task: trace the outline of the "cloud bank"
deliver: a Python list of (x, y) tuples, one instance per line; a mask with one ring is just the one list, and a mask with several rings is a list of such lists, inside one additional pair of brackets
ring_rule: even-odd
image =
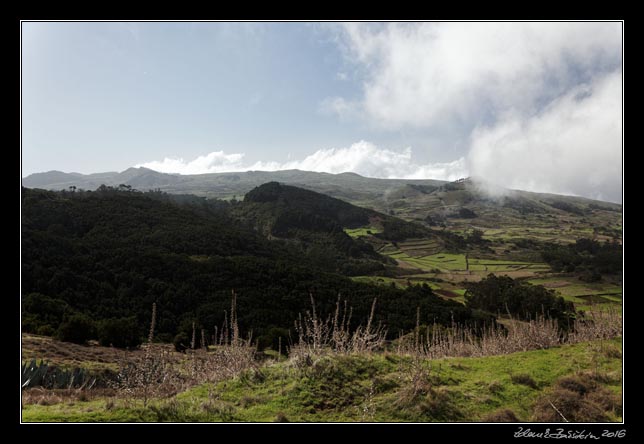
[(354, 172), (368, 177), (385, 178), (408, 178), (412, 179), (431, 178), (442, 180), (455, 180), (467, 175), (464, 158), (460, 158), (452, 162), (442, 163), (416, 164), (413, 160), (411, 147), (399, 152), (381, 148), (367, 141), (360, 141), (348, 147), (341, 148), (321, 149), (303, 159), (284, 162), (268, 161), (259, 161), (254, 163), (244, 162), (245, 155), (241, 153), (226, 154), (222, 151), (216, 151), (187, 161), (182, 158), (166, 158), (161, 161), (153, 161), (135, 165), (166, 173), (197, 174), (257, 170), (272, 171), (291, 169), (331, 173)]
[(325, 102), (341, 114), (356, 108), (376, 125), (397, 129), (411, 127), (423, 128), (455, 123), (476, 124), (505, 112), (530, 114), (579, 83), (586, 81), (593, 75), (610, 72), (621, 64), (621, 23), (391, 23), (383, 26), (369, 23), (352, 23), (341, 26), (339, 38), (343, 45), (347, 58), (365, 72), (362, 97), (353, 103), (337, 96)]
[(467, 162), (470, 174), (506, 187), (534, 191), (579, 195), (602, 200), (621, 202), (622, 168), (621, 136), (622, 132), (621, 73), (618, 71), (591, 83), (574, 88), (563, 96), (553, 101), (543, 112), (531, 117), (509, 116), (489, 127), (479, 127), (474, 130)]

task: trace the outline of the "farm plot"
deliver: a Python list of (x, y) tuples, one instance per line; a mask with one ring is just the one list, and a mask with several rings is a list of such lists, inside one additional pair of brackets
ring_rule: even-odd
[(472, 272), (497, 273), (515, 272), (520, 271), (537, 273), (551, 270), (547, 264), (501, 260), (497, 260), (470, 258), (466, 261), (465, 254), (460, 254), (440, 253), (422, 256), (415, 256), (402, 249), (392, 253), (387, 253), (390, 257), (408, 264), (414, 267), (431, 272), (437, 270), (441, 272), (468, 271)]
[(382, 232), (382, 230), (370, 226), (366, 226), (368, 227), (363, 227), (352, 229), (345, 228), (344, 231), (350, 236), (354, 238), (364, 236), (368, 236)]
[(558, 278), (532, 279), (527, 281), (534, 284), (543, 285), (554, 290), (566, 300), (573, 302), (577, 310), (586, 310), (592, 307), (594, 309), (602, 308), (609, 309), (621, 304), (622, 300), (622, 287), (608, 283), (580, 283), (575, 278), (556, 277)]

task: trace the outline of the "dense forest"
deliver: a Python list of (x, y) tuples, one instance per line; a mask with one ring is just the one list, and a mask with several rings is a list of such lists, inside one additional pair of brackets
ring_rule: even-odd
[(542, 254), (543, 260), (549, 264), (554, 271), (569, 272), (577, 272), (581, 274), (580, 279), (588, 281), (598, 281), (602, 279), (602, 275), (607, 274), (613, 274), (621, 272), (623, 263), (623, 254), (622, 245), (616, 241), (601, 243), (592, 239), (583, 238), (577, 240), (574, 244), (566, 245), (549, 244), (543, 247)]
[[(237, 293), (238, 320), (244, 336), (252, 330), (254, 337), (270, 342), (266, 336), (276, 329), (291, 329), (298, 314), (310, 309), (310, 294), (314, 295), (318, 312), (324, 316), (331, 313), (339, 296), (353, 309), (352, 326), (366, 322), (373, 299), (377, 297), (376, 322), (383, 323), (391, 337), (414, 328), (418, 306), (423, 323), (491, 323), (491, 317), (457, 303), (438, 298), (428, 286), (413, 286), (404, 290), (354, 282), (316, 260), (314, 254), (304, 254), (306, 241), (269, 240), (264, 233), (234, 217), (240, 214), (251, 214), (258, 221), (262, 189), (245, 202), (230, 204), (185, 196), (171, 197), (157, 192), (141, 193), (125, 188), (102, 187), (94, 192), (55, 192), (22, 188), (22, 327), (24, 331), (46, 333), (63, 332), (71, 326), (84, 324), (90, 334), (109, 336), (120, 329), (140, 336), (150, 320), (152, 304), (156, 302), (158, 313), (158, 338), (170, 342), (177, 333), (190, 331), (193, 323), (209, 332), (222, 324), (230, 305), (232, 289)], [(349, 238), (347, 259), (383, 264), (376, 254)], [(314, 217), (316, 211), (291, 205), (295, 222), (287, 221), (282, 233), (295, 237), (302, 231), (297, 217)], [(336, 233), (341, 222), (322, 218), (315, 223), (318, 232)], [(359, 222), (352, 209), (347, 209), (346, 220)], [(309, 245), (313, 248), (322, 239), (316, 235)], [(346, 247), (330, 242), (339, 253)]]
[(492, 312), (498, 311), (512, 316), (522, 320), (530, 320), (540, 316), (558, 320), (561, 327), (566, 327), (576, 317), (573, 302), (565, 301), (563, 297), (556, 295), (554, 291), (539, 285), (535, 285), (505, 276), (496, 276), (490, 273), (487, 277), (476, 283), (468, 283), (465, 295), (466, 305), (471, 308)]

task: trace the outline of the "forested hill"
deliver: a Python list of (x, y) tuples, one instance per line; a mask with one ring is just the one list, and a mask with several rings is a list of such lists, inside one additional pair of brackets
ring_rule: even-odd
[(328, 229), (334, 226), (345, 228), (356, 228), (368, 225), (376, 227), (383, 231), (378, 235), (385, 239), (395, 241), (415, 237), (433, 237), (433, 233), (425, 227), (417, 223), (411, 223), (370, 209), (359, 207), (338, 199), (313, 191), (274, 182), (270, 182), (257, 187), (245, 195), (243, 208), (261, 208), (265, 214), (269, 214), (274, 217), (263, 217), (273, 222), (271, 230), (274, 234), (288, 232), (290, 228), (323, 229)]
[(378, 297), (376, 320), (386, 325), (391, 335), (413, 328), (417, 306), (424, 322), (468, 322), (474, 319), (471, 311), (460, 304), (437, 298), (429, 288), (416, 286), (405, 290), (356, 283), (338, 274), (324, 271), (315, 262), (288, 243), (273, 241), (233, 220), (216, 204), (206, 205), (201, 201), (184, 197), (179, 204), (157, 193), (141, 193), (105, 188), (94, 192), (56, 192), (22, 189), (22, 284), (23, 330), (35, 332), (55, 331), (64, 320), (77, 313), (85, 314), (94, 321), (134, 316), (142, 332), (149, 323), (151, 303), (157, 302), (159, 337), (168, 340), (180, 331), (190, 331), (193, 321), (208, 334), (224, 321), (224, 311), (229, 310), (232, 288), (237, 292), (239, 324), (244, 332), (254, 331), (255, 337), (264, 335), (273, 327), (290, 328), (299, 314), (310, 308), (309, 292), (314, 293), (320, 313), (330, 313), (339, 294), (352, 306), (355, 325), (366, 320), (373, 298)]
[(288, 207), (300, 210), (301, 212), (325, 217), (342, 227), (355, 228), (368, 224), (372, 218), (382, 219), (384, 216), (372, 210), (358, 207), (338, 199), (308, 190), (275, 182), (269, 182), (249, 191), (244, 198), (244, 203), (257, 203), (268, 204), (275, 208), (284, 208)]
[(433, 237), (432, 232), (419, 224), (407, 222), (372, 210), (358, 207), (338, 199), (312, 191), (275, 182), (271, 182), (255, 188), (248, 193), (241, 204), (231, 206), (229, 210), (231, 217), (273, 239), (277, 238), (286, 240), (299, 246), (303, 254), (325, 269), (349, 275), (362, 275), (374, 272), (384, 272), (384, 264), (392, 261), (376, 253), (371, 245), (362, 239), (349, 237), (344, 230), (366, 226), (373, 227), (379, 237), (390, 240), (402, 240), (412, 237)]

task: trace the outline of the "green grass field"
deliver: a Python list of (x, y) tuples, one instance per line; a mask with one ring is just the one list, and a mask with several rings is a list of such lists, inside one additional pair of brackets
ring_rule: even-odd
[(622, 287), (610, 282), (590, 283), (580, 282), (577, 278), (571, 277), (548, 277), (550, 278), (530, 279), (528, 282), (539, 285), (543, 285), (555, 291), (565, 299), (574, 303), (577, 310), (600, 309), (613, 309), (620, 306), (622, 301)]
[(534, 272), (542, 272), (549, 271), (550, 267), (544, 263), (538, 263), (514, 261), (472, 258), (468, 258), (469, 267), (466, 266), (465, 254), (460, 254), (440, 253), (422, 256), (411, 256), (402, 247), (398, 251), (384, 253), (397, 260), (402, 261), (412, 266), (425, 271), (439, 270), (441, 272), (464, 271), (491, 273), (494, 272), (508, 272), (524, 270)]
[[(570, 345), (484, 358), (448, 358), (436, 360), (420, 360), (388, 354), (338, 355), (316, 358), (307, 366), (296, 365), (290, 360), (247, 371), (240, 376), (214, 385), (206, 384), (197, 386), (169, 399), (157, 399), (144, 408), (141, 402), (131, 402), (118, 398), (98, 398), (85, 401), (70, 400), (47, 405), (23, 404), (22, 419), (26, 422), (136, 422), (140, 421), (201, 422), (348, 421), (431, 422), (483, 421), (487, 416), (507, 408), (522, 422), (531, 422), (537, 399), (548, 395), (554, 383), (563, 376), (589, 375), (610, 391), (621, 397), (621, 342), (619, 338), (614, 340)], [(605, 412), (610, 421), (621, 421), (621, 410)], [(530, 380), (528, 385), (519, 381)]]
[(362, 227), (354, 229), (345, 228), (344, 231), (350, 236), (354, 238), (365, 236), (369, 236), (373, 234), (377, 234), (383, 231), (379, 229), (374, 227), (367, 226), (369, 227)]

